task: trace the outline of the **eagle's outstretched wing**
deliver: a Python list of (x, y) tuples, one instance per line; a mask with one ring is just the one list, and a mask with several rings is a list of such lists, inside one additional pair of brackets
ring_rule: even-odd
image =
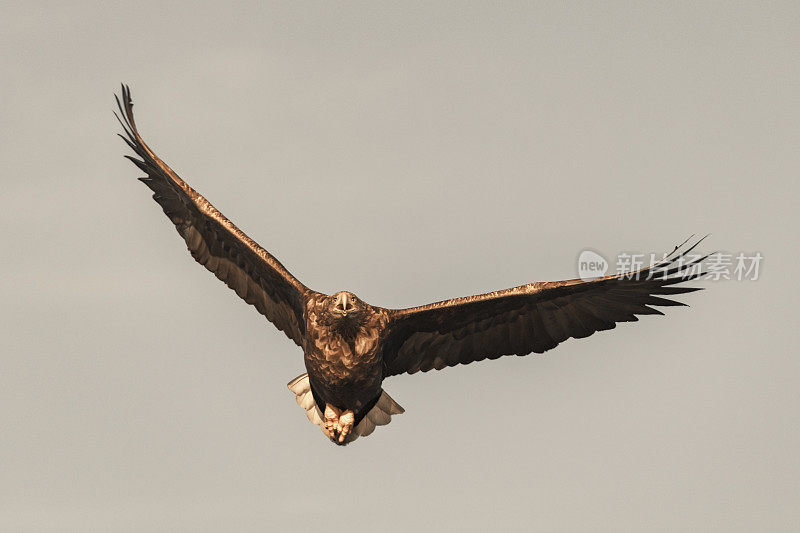
[(617, 322), (637, 321), (640, 314), (664, 314), (650, 306), (687, 305), (656, 295), (674, 295), (702, 289), (675, 285), (701, 276), (699, 268), (702, 258), (685, 261), (686, 256), (700, 241), (687, 250), (676, 254), (678, 247), (661, 262), (631, 274), (608, 276), (589, 281), (579, 279), (551, 282), (540, 282), (480, 295), (458, 298), (402, 310), (390, 310), (391, 320), (383, 350), (384, 376), (436, 369), (514, 354), (543, 353), (569, 338), (582, 338), (599, 331), (614, 328)]
[(150, 150), (138, 133), (134, 119), (129, 87), (123, 85), (121, 99), (116, 99), (122, 117), (120, 121), (126, 134), (121, 137), (141, 159), (125, 156), (148, 175), (140, 179), (154, 192), (153, 196), (185, 241), (192, 256), (236, 292), (240, 297), (253, 306), (297, 344), (301, 345), (304, 332), (303, 310), (305, 301), (311, 291), (291, 274), (279, 261), (241, 231), (218, 211), (202, 196), (196, 192)]

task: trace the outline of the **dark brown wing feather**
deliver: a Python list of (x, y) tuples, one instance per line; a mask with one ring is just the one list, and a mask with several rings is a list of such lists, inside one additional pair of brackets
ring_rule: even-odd
[(651, 306), (673, 306), (685, 304), (658, 296), (686, 293), (702, 289), (697, 287), (678, 287), (674, 285), (702, 275), (696, 271), (702, 258), (687, 262), (682, 260), (699, 242), (677, 256), (675, 250), (661, 263), (626, 276), (618, 275), (605, 277), (586, 282), (579, 279), (562, 281), (534, 283), (496, 292), (444, 301), (410, 309), (390, 310), (391, 320), (383, 351), (385, 376), (436, 369), (514, 354), (542, 353), (555, 347), (568, 338), (583, 338), (595, 332), (614, 328), (617, 322), (638, 321), (637, 315), (664, 314)]
[(252, 305), (297, 344), (301, 345), (304, 332), (303, 310), (306, 297), (311, 291), (300, 282), (274, 257), (247, 236), (219, 212), (202, 196), (195, 191), (151, 151), (140, 136), (135, 125), (129, 87), (122, 86), (122, 103), (117, 97), (117, 103), (122, 116), (120, 120), (126, 135), (120, 135), (141, 159), (125, 156), (146, 173), (148, 177), (138, 178), (154, 191), (153, 197), (176, 227), (194, 258), (223, 281), (248, 303)]

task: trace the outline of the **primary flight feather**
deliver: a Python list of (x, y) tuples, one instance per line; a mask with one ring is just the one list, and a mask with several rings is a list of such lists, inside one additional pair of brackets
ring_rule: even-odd
[(515, 354), (543, 353), (567, 339), (586, 337), (597, 331), (615, 328), (617, 322), (637, 321), (637, 315), (663, 314), (653, 306), (686, 305), (665, 297), (701, 289), (678, 285), (702, 275), (695, 267), (704, 259), (684, 260), (697, 243), (681, 252), (677, 246), (663, 261), (633, 273), (601, 277), (590, 281), (572, 280), (533, 283), (490, 293), (453, 299), (407, 309), (388, 309), (368, 304), (346, 290), (329, 296), (312, 290), (295, 278), (277, 259), (242, 232), (164, 163), (142, 140), (134, 120), (130, 90), (125, 85), (117, 102), (125, 135), (120, 135), (138, 157), (125, 156), (147, 174), (142, 179), (188, 246), (191, 255), (303, 349), (306, 372), (288, 384), (310, 421), (320, 426), (330, 441), (342, 445), (369, 434), (379, 425), (384, 425), (404, 410), (381, 388), (385, 377), (406, 373), (411, 374)]

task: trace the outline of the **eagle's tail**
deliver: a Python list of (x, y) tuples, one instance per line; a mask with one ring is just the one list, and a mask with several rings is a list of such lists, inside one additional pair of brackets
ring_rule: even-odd
[[(343, 444), (351, 442), (361, 436), (368, 436), (374, 431), (375, 427), (389, 424), (393, 415), (402, 414), (405, 410), (383, 390), (378, 400), (375, 404), (348, 436)], [(295, 394), (297, 403), (305, 410), (309, 421), (323, 428), (323, 416), (313, 397), (311, 390), (308, 373), (299, 376), (287, 384), (288, 388)]]

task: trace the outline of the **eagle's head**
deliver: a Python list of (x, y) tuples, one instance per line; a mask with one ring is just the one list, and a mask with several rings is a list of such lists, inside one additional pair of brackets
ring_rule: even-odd
[(324, 305), (327, 322), (331, 325), (346, 329), (353, 327), (358, 327), (363, 322), (367, 309), (367, 305), (352, 293), (348, 291), (340, 291), (338, 293), (328, 296)]

